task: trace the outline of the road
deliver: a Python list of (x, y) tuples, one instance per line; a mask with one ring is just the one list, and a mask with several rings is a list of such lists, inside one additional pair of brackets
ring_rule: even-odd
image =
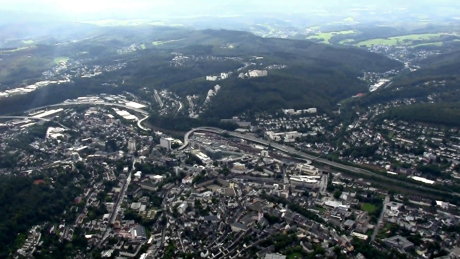
[(160, 96), (159, 95), (157, 90), (154, 90), (154, 97), (161, 109), (164, 105), (162, 101)]
[(112, 211), (109, 218), (109, 225), (100, 242), (99, 245), (101, 245), (109, 235), (111, 231), (111, 229), (110, 225), (112, 225), (115, 221), (117, 217), (122, 203), (126, 194), (126, 192), (131, 182), (132, 172), (135, 171), (135, 164), (137, 161), (137, 159), (134, 159), (132, 164), (132, 168), (127, 178), (124, 182), (122, 188)]
[(378, 232), (380, 228), (383, 224), (383, 220), (385, 213), (388, 202), (389, 204), (390, 199), (389, 195), (387, 195), (384, 200), (383, 203), (383, 207), (377, 223), (374, 229), (373, 233), (371, 237), (371, 241), (374, 241)]
[(311, 155), (295, 149), (295, 148), (287, 146), (271, 141), (259, 138), (253, 136), (211, 127), (201, 127), (190, 130), (184, 135), (184, 144), (178, 149), (183, 151), (189, 144), (189, 137), (195, 132), (207, 132), (221, 135), (225, 134), (229, 136), (242, 139), (262, 145), (270, 147), (295, 157), (315, 162), (321, 164), (351, 172), (357, 174), (374, 177), (384, 181), (396, 184), (403, 184), (407, 187), (413, 187), (419, 190), (434, 192), (446, 195), (452, 195), (460, 197), (460, 193), (453, 193), (431, 188), (421, 185), (393, 178), (364, 169), (332, 161), (326, 159)]
[(321, 177), (320, 190), (319, 189), (320, 194), (324, 194), (323, 195), (326, 193), (328, 181), (329, 174), (327, 173), (323, 173)]
[(148, 119), (149, 117), (149, 115), (146, 115), (145, 117), (137, 121), (137, 126), (143, 130), (146, 131), (150, 131), (150, 129), (143, 126), (142, 123), (144, 121)]
[(125, 196), (127, 190), (129, 185), (131, 182), (131, 178), (132, 172), (130, 172), (128, 176), (123, 185), (122, 190), (121, 190), (114, 208), (110, 217), (109, 223), (112, 224), (115, 222), (116, 218), (118, 215), (120, 208)]

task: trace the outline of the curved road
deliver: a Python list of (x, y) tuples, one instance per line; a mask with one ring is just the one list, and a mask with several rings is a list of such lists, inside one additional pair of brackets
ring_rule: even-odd
[(185, 134), (184, 139), (184, 144), (178, 150), (182, 150), (186, 148), (189, 144), (189, 139), (191, 135), (195, 132), (205, 132), (219, 134), (227, 134), (233, 137), (242, 139), (266, 146), (268, 146), (293, 156), (305, 159), (336, 168), (348, 171), (353, 173), (370, 176), (376, 177), (382, 180), (389, 181), (396, 184), (403, 183), (408, 186), (420, 189), (418, 190), (423, 190), (435, 192), (442, 194), (453, 195), (460, 198), (460, 193), (452, 193), (435, 189), (430, 188), (422, 185), (418, 185), (410, 182), (406, 182), (396, 179), (387, 177), (383, 175), (364, 169), (343, 164), (314, 156), (295, 149), (291, 147), (280, 144), (275, 142), (262, 139), (252, 136), (230, 131), (212, 127), (200, 127), (191, 130)]

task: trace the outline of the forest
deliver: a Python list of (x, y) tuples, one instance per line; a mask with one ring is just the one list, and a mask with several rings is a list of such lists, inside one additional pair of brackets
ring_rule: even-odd
[(394, 108), (390, 109), (387, 113), (382, 116), (385, 118), (391, 119), (402, 120), (412, 122), (420, 122), (439, 125), (439, 124), (449, 126), (460, 126), (460, 103), (437, 103), (433, 104), (416, 104)]
[(25, 233), (34, 225), (55, 220), (59, 217), (66, 207), (71, 204), (79, 191), (77, 187), (73, 186), (71, 181), (73, 177), (71, 174), (61, 174), (55, 178), (56, 182), (52, 185), (48, 179), (34, 178), (23, 176), (0, 176), (0, 248), (0, 258), (6, 258), (10, 251), (15, 251), (21, 244), (23, 237), (17, 233)]

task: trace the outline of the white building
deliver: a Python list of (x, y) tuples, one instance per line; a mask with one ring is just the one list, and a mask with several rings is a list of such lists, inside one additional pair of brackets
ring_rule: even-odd
[(134, 153), (136, 150), (136, 140), (134, 138), (130, 138), (128, 142), (128, 150), (130, 153)]
[(246, 167), (245, 164), (237, 162), (234, 162), (232, 168), (232, 172), (239, 173), (244, 173), (246, 171)]
[(317, 113), (317, 108), (309, 108), (304, 111), (311, 114), (316, 113)]
[(318, 175), (319, 173), (319, 169), (312, 165), (307, 164), (303, 163), (302, 164), (298, 164), (296, 165), (296, 169), (300, 174), (311, 175)]
[(188, 206), (187, 202), (184, 202), (180, 204), (177, 208), (178, 213), (183, 214), (184, 214), (186, 210), (188, 207)]
[(171, 150), (172, 149), (171, 145), (172, 146), (173, 139), (171, 138), (161, 138), (160, 141), (160, 146), (168, 150)]
[(272, 131), (266, 131), (265, 134), (269, 139), (276, 141), (293, 142), (298, 138), (302, 137), (303, 135), (302, 133), (295, 131), (286, 132), (282, 132), (276, 133)]
[(208, 164), (212, 163), (212, 160), (205, 154), (198, 150), (193, 150), (192, 149), (191, 154), (194, 156), (199, 159), (202, 163), (207, 164)]
[(317, 108), (312, 107), (312, 108), (305, 109), (301, 110), (289, 109), (282, 109), (283, 113), (287, 115), (299, 115), (307, 113), (312, 114), (317, 113)]
[(220, 78), (223, 80), (227, 79), (229, 76), (229, 74), (227, 73), (221, 73)]
[(248, 71), (248, 73), (249, 77), (253, 78), (258, 77), (264, 77), (268, 75), (268, 71), (266, 70), (252, 70)]
[(218, 76), (206, 76), (206, 80), (209, 81), (217, 81), (218, 80)]

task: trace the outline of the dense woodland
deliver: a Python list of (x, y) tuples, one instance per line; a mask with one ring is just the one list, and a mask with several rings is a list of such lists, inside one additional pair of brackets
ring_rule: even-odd
[(17, 233), (26, 233), (31, 226), (42, 223), (46, 221), (52, 221), (58, 218), (66, 207), (70, 205), (78, 192), (78, 188), (71, 185), (73, 176), (70, 174), (62, 174), (54, 178), (55, 182), (51, 185), (51, 180), (39, 178), (32, 178), (24, 176), (19, 177), (5, 176), (0, 176), (0, 248), (0, 259), (5, 257), (10, 253), (9, 249), (17, 249), (25, 237)]
[(438, 103), (436, 104), (417, 104), (405, 106), (394, 108), (388, 111), (384, 116), (385, 118), (408, 121), (411, 122), (421, 122), (433, 124), (437, 124), (460, 127), (460, 103)]

